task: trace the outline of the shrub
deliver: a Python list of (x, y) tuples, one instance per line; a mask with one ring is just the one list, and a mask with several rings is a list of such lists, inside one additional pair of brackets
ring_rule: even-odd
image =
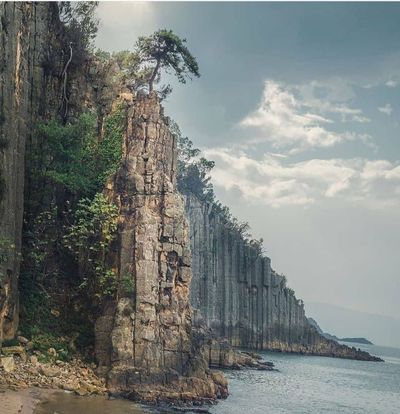
[(66, 233), (63, 238), (64, 245), (72, 254), (75, 259), (78, 263), (82, 277), (80, 285), (80, 289), (85, 289), (91, 295), (100, 299), (106, 296), (111, 297), (115, 295), (117, 287), (117, 278), (116, 272), (107, 265), (107, 255), (112, 243), (115, 239), (118, 225), (118, 210), (116, 206), (107, 200), (103, 194), (97, 193), (93, 200), (86, 198), (79, 201), (77, 208), (73, 215), (74, 220), (73, 224), (66, 228)]

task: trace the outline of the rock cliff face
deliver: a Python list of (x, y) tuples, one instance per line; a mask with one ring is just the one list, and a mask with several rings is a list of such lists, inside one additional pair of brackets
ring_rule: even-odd
[[(60, 117), (61, 112), (65, 121), (76, 118), (84, 110), (97, 111), (99, 122), (99, 134), (102, 134), (102, 119), (110, 111), (112, 102), (121, 91), (121, 87), (112, 79), (118, 69), (107, 63), (100, 63), (94, 59), (85, 61), (80, 66), (76, 65), (68, 71), (66, 91), (63, 92), (65, 64), (69, 57), (68, 50), (59, 18), (57, 3), (43, 2), (1, 2), (0, 7), (0, 257), (0, 340), (14, 337), (18, 321), (18, 280), (20, 271), (23, 213), (28, 219), (31, 213), (23, 201), (36, 192), (29, 173), (32, 161), (29, 155), (42, 144), (34, 133), (39, 122)], [(68, 110), (64, 107), (68, 98)]]
[[(18, 278), (20, 266), (20, 257), (24, 191), (25, 151), (32, 141), (33, 124), (38, 117), (50, 112), (56, 107), (57, 95), (53, 90), (57, 80), (48, 73), (46, 65), (48, 54), (56, 40), (56, 31), (57, 18), (55, 4), (27, 2), (20, 3), (3, 1), (0, 5), (0, 206), (0, 242), (2, 250), (0, 261), (0, 338), (13, 338), (18, 322)], [(54, 56), (57, 61), (57, 48), (54, 48)]]
[(190, 225), (192, 258), (191, 302), (194, 309), (196, 322), (206, 324), (217, 337), (227, 339), (230, 345), (262, 350), (270, 350), (359, 359), (375, 359), (368, 354), (339, 344), (323, 337), (308, 321), (305, 315), (303, 302), (297, 299), (293, 291), (286, 286), (286, 279), (275, 272), (271, 267), (270, 258), (258, 254), (256, 250), (247, 244), (239, 233), (229, 228), (218, 214), (214, 212), (211, 205), (200, 202), (196, 197), (189, 195), (185, 197), (185, 206)]
[[(259, 256), (236, 234), (224, 226), (220, 219), (210, 208), (192, 197), (186, 198), (186, 209), (191, 229), (191, 247), (183, 200), (175, 187), (176, 143), (156, 96), (133, 98), (113, 75), (119, 69), (100, 62), (87, 62), (68, 75), (68, 97), (62, 89), (64, 82), (63, 74), (68, 56), (56, 3), (24, 3), (2, 2), (0, 8), (0, 339), (15, 337), (18, 320), (18, 280), (21, 252), (24, 194), (35, 191), (29, 180), (29, 160), (24, 156), (41, 144), (33, 132), (39, 120), (57, 117), (61, 113), (64, 121), (76, 117), (83, 109), (97, 112), (99, 120), (98, 131), (102, 135), (102, 120), (117, 100), (126, 100), (126, 131), (121, 168), (105, 191), (120, 209), (119, 241), (110, 259), (120, 278), (120, 293), (117, 301), (109, 303), (96, 325), (96, 352), (101, 367), (107, 374), (110, 387), (131, 397), (148, 400), (161, 397), (188, 399), (213, 398), (226, 395), (226, 383), (221, 375), (210, 373), (207, 368), (210, 358), (200, 338), (192, 333), (192, 312), (189, 300), (189, 290), (198, 319), (202, 317), (218, 336), (227, 338), (230, 344), (245, 347), (352, 357), (363, 357), (347, 348), (323, 339), (307, 322), (302, 304), (285, 285), (284, 280), (271, 269), (270, 260)], [(122, 288), (126, 279), (131, 289)], [(195, 276), (191, 282), (192, 264)]]
[(215, 381), (207, 371), (206, 361), (196, 354), (196, 345), (192, 339), (192, 317), (189, 295), (191, 275), (191, 259), (187, 221), (185, 216), (183, 199), (176, 189), (175, 182), (176, 156), (176, 142), (168, 127), (168, 119), (163, 116), (162, 108), (155, 94), (145, 97), (138, 97), (127, 109), (127, 121), (122, 166), (105, 191), (118, 207), (120, 212), (119, 237), (116, 253), (112, 259), (120, 278), (128, 279), (132, 288), (130, 292), (121, 293), (120, 298), (107, 306), (104, 315), (96, 322), (96, 351), (100, 366), (107, 374), (109, 388), (128, 397), (148, 401), (173, 398), (186, 399), (214, 398), (226, 394), (226, 387)]

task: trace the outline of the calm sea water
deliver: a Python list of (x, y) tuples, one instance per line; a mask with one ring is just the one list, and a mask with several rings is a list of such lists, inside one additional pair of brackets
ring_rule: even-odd
[(245, 413), (258, 414), (285, 414), (289, 413), (304, 414), (336, 413), (345, 414), (400, 414), (400, 349), (375, 346), (359, 346), (374, 355), (383, 357), (385, 363), (355, 361), (323, 357), (315, 357), (262, 352), (264, 358), (275, 363), (278, 372), (239, 371), (226, 373), (230, 386), (230, 397), (211, 409), (212, 414), (241, 414)]
[[(386, 359), (384, 363), (353, 361), (322, 357), (315, 357), (263, 352), (264, 359), (274, 362), (279, 372), (246, 371), (227, 371), (225, 375), (229, 378), (230, 392), (229, 398), (209, 408), (212, 414), (320, 414), (324, 413), (347, 414), (400, 414), (400, 349), (374, 346), (365, 346), (361, 348)], [(37, 408), (36, 414), (84, 414), (141, 414), (149, 411), (128, 401), (105, 401), (101, 398), (82, 398), (60, 393), (56, 398)]]

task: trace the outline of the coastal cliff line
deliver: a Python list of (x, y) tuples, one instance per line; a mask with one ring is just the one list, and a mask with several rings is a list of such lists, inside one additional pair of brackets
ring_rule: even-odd
[[(177, 179), (178, 162), (177, 137), (171, 120), (165, 116), (159, 93), (132, 89), (122, 68), (125, 57), (97, 53), (79, 44), (72, 29), (61, 21), (57, 3), (7, 3), (0, 4), (0, 91), (0, 343), (3, 355), (14, 356), (22, 369), (26, 371), (27, 356), (39, 355), (45, 373), (47, 364), (68, 363), (79, 354), (94, 362), (98, 376), (104, 378), (108, 392), (147, 402), (163, 400), (204, 401), (227, 397), (227, 383), (223, 375), (209, 367), (258, 366), (249, 356), (238, 355), (231, 347), (290, 352), (367, 360), (378, 360), (368, 354), (326, 339), (309, 324), (302, 303), (288, 286), (286, 280), (271, 268), (271, 261), (249, 245), (242, 235), (227, 225), (213, 205), (186, 192), (182, 195), (178, 190)], [(6, 359), (7, 369), (12, 371), (13, 361)], [(53, 385), (63, 387), (63, 383), (54, 381)]]
[(229, 226), (212, 203), (201, 201), (192, 194), (186, 194), (185, 199), (186, 212), (189, 219), (192, 260), (191, 302), (194, 309), (196, 322), (210, 327), (217, 337), (224, 338), (233, 346), (252, 349), (277, 351), (366, 360), (370, 360), (371, 356), (366, 352), (340, 344), (321, 335), (307, 319), (303, 301), (296, 298), (295, 293), (287, 284), (286, 277), (278, 274), (271, 268), (271, 260), (249, 244), (238, 231)]

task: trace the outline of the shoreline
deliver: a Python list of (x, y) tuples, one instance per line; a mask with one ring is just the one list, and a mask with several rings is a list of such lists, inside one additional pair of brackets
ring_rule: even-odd
[(0, 388), (0, 414), (33, 414), (37, 405), (44, 401), (60, 390), (54, 389), (48, 389), (35, 387), (25, 388), (26, 389), (13, 390), (9, 388)]

